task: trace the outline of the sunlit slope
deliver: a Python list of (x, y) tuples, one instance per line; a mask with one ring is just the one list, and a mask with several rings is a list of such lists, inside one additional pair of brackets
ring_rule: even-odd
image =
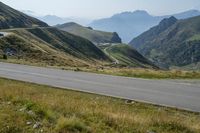
[(38, 61), (45, 62), (49, 64), (60, 65), (78, 66), (94, 64), (98, 64), (100, 62), (105, 62), (109, 61), (109, 58), (98, 48), (92, 43), (89, 41), (80, 37), (73, 35), (63, 31), (61, 31), (55, 28), (33, 28), (31, 29), (24, 29), (8, 30), (9, 35), (0, 39), (0, 46), (1, 52), (2, 54), (6, 52), (8, 53), (12, 53), (12, 57), (13, 56), (33, 61)]

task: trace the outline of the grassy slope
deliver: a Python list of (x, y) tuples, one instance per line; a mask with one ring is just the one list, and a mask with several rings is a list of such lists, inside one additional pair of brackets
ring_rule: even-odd
[(60, 29), (76, 35), (80, 36), (89, 40), (95, 43), (121, 43), (121, 39), (119, 37), (115, 40), (113, 36), (114, 36), (114, 33), (109, 32), (99, 31), (87, 28), (75, 23), (67, 23), (65, 24), (56, 26)]
[[(65, 90), (58, 90), (54, 88), (32, 84), (9, 80), (4, 79), (0, 79), (0, 133), (36, 132), (40, 131), (47, 132), (81, 132), (85, 133), (90, 132), (106, 132), (113, 133), (120, 132), (143, 133), (152, 131), (162, 133), (198, 133), (200, 129), (200, 115), (198, 114), (162, 107), (159, 107), (141, 103), (125, 104), (124, 100), (108, 97), (77, 92)], [(34, 129), (33, 127), (36, 122), (40, 122), (40, 126)], [(30, 124), (26, 123), (30, 121)]]
[(0, 29), (15, 28), (24, 27), (22, 28), (27, 27), (33, 27), (37, 26), (46, 27), (49, 26), (45, 23), (32, 17), (26, 15), (21, 12), (18, 11), (6, 5), (1, 2), (0, 3)]
[(131, 46), (124, 44), (115, 44), (113, 45), (102, 46), (100, 47), (111, 56), (118, 60), (120, 64), (120, 65), (125, 66), (133, 67), (137, 67), (150, 68), (154, 66), (152, 63), (145, 58), (133, 48)]
[(199, 17), (194, 17), (189, 19), (176, 21), (177, 22), (163, 31), (159, 32), (158, 34), (154, 35), (155, 31), (158, 30), (161, 25), (153, 28), (138, 37), (132, 41), (132, 43), (142, 54), (151, 59), (159, 65), (164, 67), (177, 66), (181, 67), (189, 65), (194, 63), (198, 63), (200, 59), (200, 53), (199, 51), (200, 47), (199, 43), (200, 43), (199, 37), (200, 31), (199, 25), (200, 21), (200, 17), (198, 16)]
[(98, 64), (103, 61), (109, 61), (108, 57), (99, 49), (93, 44), (87, 40), (56, 29), (54, 28), (34, 28), (30, 29), (24, 29), (8, 30), (8, 32), (13, 33), (8, 36), (4, 37), (0, 39), (0, 50), (1, 48), (0, 54), (1, 54), (6, 51), (11, 51), (14, 53), (14, 57), (18, 57), (22, 60), (35, 63), (40, 63), (40, 62), (48, 65), (69, 66), (87, 66), (93, 64)]

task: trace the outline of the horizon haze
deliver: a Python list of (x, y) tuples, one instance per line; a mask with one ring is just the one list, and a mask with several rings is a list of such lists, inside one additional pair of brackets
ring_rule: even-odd
[[(188, 10), (195, 9), (199, 10), (200, 8), (200, 1), (198, 0), (181, 0), (181, 5), (179, 0), (174, 2), (173, 0), (164, 1), (156, 0), (124, 0), (126, 1), (116, 0), (114, 3), (113, 0), (106, 1), (106, 0), (97, 1), (91, 0), (83, 0), (85, 1), (77, 0), (62, 0), (52, 1), (42, 0), (44, 1), (37, 0), (33, 1), (21, 0), (10, 1), (12, 0), (1, 0), (1, 2), (3, 2), (8, 5), (9, 5), (18, 10), (25, 11), (31, 11), (38, 15), (39, 16), (51, 15), (55, 15), (61, 17), (74, 17), (92, 19), (96, 19), (108, 17), (112, 16), (114, 14), (120, 13), (122, 12), (140, 10), (144, 10), (148, 12), (153, 15), (158, 16), (173, 14), (182, 12)], [(179, 5), (178, 7), (175, 5)]]

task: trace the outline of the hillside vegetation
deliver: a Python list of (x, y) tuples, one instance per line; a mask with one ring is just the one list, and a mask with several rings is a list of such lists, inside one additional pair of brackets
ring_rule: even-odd
[[(0, 31), (4, 34), (0, 38), (0, 55), (3, 59), (8, 60), (7, 62), (27, 64), (43, 66), (56, 66), (64, 68), (69, 67), (98, 67), (103, 68), (103, 66), (108, 66), (112, 65), (112, 56), (110, 57), (96, 46), (93, 44), (117, 43), (121, 43), (121, 40), (117, 33), (106, 32), (94, 30), (90, 27), (84, 27), (75, 23), (68, 23), (54, 27), (48, 27), (48, 25), (34, 18), (28, 16), (0, 2), (0, 27)], [(134, 57), (129, 58), (125, 56), (136, 53), (133, 49), (132, 51), (124, 51), (123, 58), (129, 59), (125, 62), (131, 62), (130, 64), (126, 63), (126, 66), (135, 67), (139, 67), (143, 66), (144, 62), (144, 58), (140, 60), (141, 56), (138, 52)], [(121, 53), (123, 51), (117, 50)], [(135, 65), (129, 65), (134, 63), (134, 61)], [(125, 52), (130, 52), (126, 54)]]
[(148, 31), (146, 32), (131, 41), (133, 42), (129, 43), (133, 46), (146, 57), (148, 58), (158, 65), (167, 68), (174, 66), (182, 67), (187, 66), (191, 64), (193, 64), (194, 68), (196, 68), (195, 65), (196, 63), (197, 65), (200, 60), (200, 50), (199, 52), (200, 46), (200, 30), (199, 26), (200, 22), (200, 16), (196, 17), (194, 17), (189, 19), (181, 20), (177, 20), (173, 17), (168, 18), (170, 19), (165, 19), (157, 26), (152, 28)]
[(57, 29), (48, 27), (49, 28), (39, 28), (19, 29), (7, 30), (3, 31), (10, 34), (0, 39), (0, 50), (1, 48), (0, 54), (7, 54), (11, 56), (8, 58), (15, 58), (20, 60), (24, 60), (29, 62), (42, 63), (50, 65), (67, 66), (87, 66), (92, 65), (99, 64), (103, 62), (109, 62), (109, 58), (98, 48), (94, 44), (87, 40), (82, 38)]
[(140, 78), (151, 79), (200, 79), (200, 72), (198, 71), (193, 71), (179, 70), (175, 69), (171, 70), (163, 70), (153, 69), (135, 68), (125, 68), (127, 67), (120, 68), (115, 67), (111, 68), (108, 68), (100, 70), (100, 69), (81, 69), (80, 70), (91, 72), (99, 73), (104, 74), (119, 76), (132, 77)]
[(113, 33), (111, 32), (107, 32), (94, 30), (90, 27), (84, 27), (78, 24), (72, 22), (70, 23), (69, 23), (64, 24), (60, 25), (55, 26), (60, 29), (68, 32), (72, 34), (80, 36), (89, 40), (94, 43), (98, 44), (99, 43), (121, 43), (121, 38), (119, 37), (117, 33), (113, 32)]
[(200, 129), (200, 118), (199, 113), (192, 113), (169, 108), (145, 104), (132, 101), (127, 102), (126, 100), (78, 92), (66, 90), (59, 90), (56, 88), (32, 84), (4, 79), (0, 79), (0, 133), (17, 133), (26, 132), (33, 133), (37, 132), (60, 133), (100, 133), (104, 132), (115, 133), (117, 132), (146, 133), (154, 132), (159, 133), (198, 133)]
[(149, 61), (145, 58), (132, 47), (128, 45), (124, 44), (109, 44), (111, 45), (106, 45), (100, 46), (110, 57), (114, 58), (115, 63), (122, 66), (136, 67), (147, 68), (158, 68)]
[(6, 5), (1, 2), (0, 3), (0, 29), (16, 28), (33, 27), (45, 27), (49, 26), (45, 23), (37, 19), (26, 15), (21, 12), (18, 11)]

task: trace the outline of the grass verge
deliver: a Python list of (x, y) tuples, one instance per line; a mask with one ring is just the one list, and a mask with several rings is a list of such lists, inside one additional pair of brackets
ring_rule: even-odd
[(0, 133), (15, 133), (28, 132), (32, 133), (36, 132), (61, 133), (71, 133), (75, 132), (84, 133), (99, 133), (104, 132), (115, 133), (120, 132), (143, 133), (148, 133), (152, 132), (159, 133), (198, 133), (200, 130), (200, 114), (165, 107), (155, 106), (147, 104), (135, 102), (130, 102), (128, 105), (123, 99), (119, 99), (103, 96), (67, 90), (61, 90), (56, 88), (22, 82), (5, 79), (0, 79)]
[(133, 77), (139, 78), (154, 79), (200, 79), (200, 71), (193, 71), (175, 70), (160, 70), (152, 69), (134, 68), (107, 68), (105, 69), (99, 69), (93, 70), (95, 69), (88, 70), (91, 72), (100, 73), (105, 74), (118, 76)]

